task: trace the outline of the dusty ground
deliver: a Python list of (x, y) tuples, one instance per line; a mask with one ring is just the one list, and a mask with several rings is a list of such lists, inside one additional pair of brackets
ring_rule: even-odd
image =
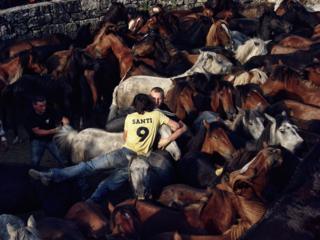
[[(31, 164), (31, 150), (29, 141), (28, 136), (24, 129), (20, 128), (22, 129), (19, 129), (19, 133), (21, 137), (23, 142), (21, 143), (16, 144), (12, 145), (13, 136), (12, 131), (9, 130), (7, 133), (7, 137), (9, 142), (9, 149), (5, 152), (0, 152), (0, 163), (21, 164)], [(46, 151), (41, 162), (41, 166), (56, 166), (56, 164), (52, 156)]]

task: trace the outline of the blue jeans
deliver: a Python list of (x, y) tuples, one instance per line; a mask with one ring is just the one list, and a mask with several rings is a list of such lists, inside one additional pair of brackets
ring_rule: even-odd
[(60, 166), (64, 166), (64, 162), (59, 150), (54, 140), (49, 141), (45, 140), (43, 140), (33, 139), (31, 142), (31, 160), (32, 164), (34, 167), (38, 167), (43, 156), (45, 150), (48, 149), (48, 150)]
[(128, 166), (129, 162), (132, 158), (136, 156), (136, 153), (124, 147), (113, 151), (96, 157), (86, 162), (82, 162), (76, 165), (60, 169), (58, 168), (54, 168), (49, 171), (51, 180), (55, 182), (59, 182), (75, 177), (82, 176), (86, 176), (90, 175), (99, 170), (115, 169), (115, 172), (100, 183), (95, 191), (90, 198), (91, 199), (97, 202), (106, 195), (109, 190), (114, 190), (121, 186), (124, 182), (128, 180)]

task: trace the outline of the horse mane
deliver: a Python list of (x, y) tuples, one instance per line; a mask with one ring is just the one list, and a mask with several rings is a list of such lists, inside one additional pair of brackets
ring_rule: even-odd
[(303, 86), (312, 89), (317, 89), (320, 87), (318, 86), (312, 82), (307, 80), (303, 80), (301, 77), (299, 72), (288, 66), (284, 65), (280, 65), (275, 68), (271, 74), (270, 77), (271, 80), (283, 82), (285, 84), (291, 86), (297, 85), (298, 86)]
[(251, 83), (243, 85), (238, 85), (234, 88), (236, 89), (235, 94), (235, 102), (236, 106), (237, 106), (241, 107), (242, 103), (243, 103), (250, 92), (255, 91), (259, 93), (259, 94), (263, 96), (262, 90), (261, 89), (259, 85)]
[(206, 129), (203, 124), (201, 124), (199, 129), (196, 133), (188, 143), (187, 145), (188, 152), (186, 153), (191, 153), (193, 152), (200, 151), (204, 140), (206, 135)]

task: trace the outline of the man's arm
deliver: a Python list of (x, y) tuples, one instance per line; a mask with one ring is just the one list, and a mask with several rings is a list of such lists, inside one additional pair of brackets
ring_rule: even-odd
[(46, 136), (54, 134), (58, 132), (60, 128), (59, 127), (47, 130), (43, 129), (38, 128), (40, 127), (34, 127), (36, 128), (32, 128), (32, 132), (37, 135), (40, 136)]
[(158, 148), (163, 148), (167, 146), (170, 142), (174, 141), (185, 132), (186, 132), (187, 128), (187, 126), (181, 121), (178, 123), (170, 119), (168, 123), (167, 124), (171, 129), (173, 132), (169, 137), (165, 138), (161, 138), (158, 144)]

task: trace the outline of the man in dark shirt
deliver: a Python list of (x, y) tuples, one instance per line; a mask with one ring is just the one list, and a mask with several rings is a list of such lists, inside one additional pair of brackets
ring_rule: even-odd
[(68, 119), (56, 113), (47, 107), (46, 99), (43, 97), (36, 97), (32, 103), (33, 110), (27, 120), (26, 126), (30, 136), (31, 144), (31, 152), (32, 156), (31, 160), (34, 167), (38, 167), (39, 165), (45, 150), (47, 149), (58, 163), (61, 166), (63, 166), (63, 160), (59, 151), (56, 144), (53, 139), (54, 134), (58, 132), (60, 128), (61, 123), (65, 125), (69, 123)]

